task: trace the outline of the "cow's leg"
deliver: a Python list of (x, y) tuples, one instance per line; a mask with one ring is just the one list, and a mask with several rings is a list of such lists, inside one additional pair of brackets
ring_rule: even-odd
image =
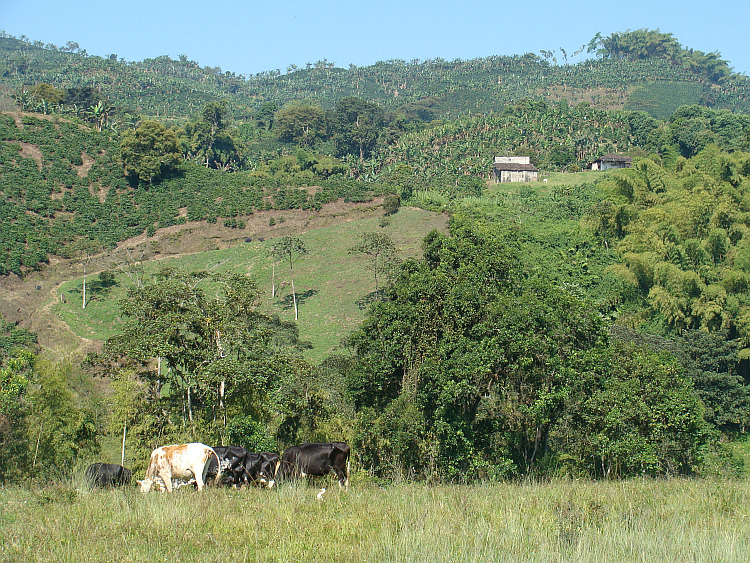
[(339, 489), (349, 489), (349, 463), (347, 460), (347, 465), (341, 469), (334, 467), (334, 471), (338, 479)]
[(206, 463), (203, 468), (196, 471), (197, 468), (192, 468), (191, 471), (193, 472), (196, 484), (198, 491), (202, 491), (204, 484), (205, 473), (207, 473), (208, 463)]
[(167, 492), (172, 493), (173, 491), (172, 480), (170, 472), (163, 471), (158, 474), (162, 480), (166, 488)]

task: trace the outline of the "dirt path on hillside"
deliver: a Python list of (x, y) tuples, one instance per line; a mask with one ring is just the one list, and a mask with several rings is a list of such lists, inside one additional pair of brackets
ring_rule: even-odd
[[(87, 276), (92, 276), (103, 270), (112, 269), (113, 261), (127, 253), (144, 260), (155, 260), (234, 246), (248, 239), (269, 239), (291, 234), (301, 234), (314, 229), (382, 215), (382, 197), (366, 203), (347, 203), (341, 200), (323, 206), (322, 211), (288, 210), (259, 211), (249, 216), (239, 217), (245, 224), (245, 229), (230, 229), (218, 223), (195, 222), (159, 229), (152, 238), (143, 234), (120, 243), (115, 250), (93, 257), (87, 269)], [(79, 358), (87, 352), (100, 349), (102, 342), (78, 337), (53, 313), (52, 308), (59, 298), (58, 288), (63, 282), (83, 276), (79, 261), (54, 258), (41, 271), (31, 272), (22, 278), (15, 275), (0, 276), (0, 316), (36, 333), (42, 348), (58, 358)]]

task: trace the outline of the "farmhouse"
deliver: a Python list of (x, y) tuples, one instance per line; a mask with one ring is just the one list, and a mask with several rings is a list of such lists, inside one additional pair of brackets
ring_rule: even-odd
[(632, 164), (632, 158), (628, 156), (617, 154), (607, 154), (602, 156), (590, 164), (591, 170), (604, 170), (616, 168), (629, 168)]
[(530, 163), (530, 157), (526, 156), (496, 156), (494, 160), (494, 179), (496, 183), (515, 182), (534, 182), (538, 180), (538, 169)]

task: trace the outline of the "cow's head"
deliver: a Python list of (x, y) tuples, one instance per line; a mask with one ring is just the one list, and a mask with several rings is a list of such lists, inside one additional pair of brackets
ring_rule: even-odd
[(137, 480), (137, 482), (140, 488), (140, 492), (144, 493), (148, 493), (151, 489), (154, 484), (153, 480), (149, 478), (145, 478), (144, 480)]
[(259, 477), (259, 481), (261, 484), (266, 486), (270, 489), (275, 485), (275, 478), (281, 461), (277, 459), (273, 461), (265, 461), (262, 463)]

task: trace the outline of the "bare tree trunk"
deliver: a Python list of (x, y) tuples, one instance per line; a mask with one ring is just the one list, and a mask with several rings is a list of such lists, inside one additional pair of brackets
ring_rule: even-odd
[(295, 315), (295, 321), (298, 320), (298, 307), (296, 297), (296, 293), (294, 285), (294, 280), (292, 275), (291, 282), (293, 295), (293, 299)]
[(121, 454), (121, 465), (124, 466), (125, 454), (125, 443), (127, 430), (127, 426), (124, 426), (123, 431), (122, 445)]
[(192, 405), (191, 402), (191, 388), (189, 385), (187, 388), (187, 400), (188, 412), (188, 416), (190, 423), (193, 423)]
[(85, 309), (86, 307), (86, 267), (84, 263), (83, 287), (83, 295), (82, 308)]
[(276, 295), (275, 278), (275, 258), (272, 262), (272, 297), (273, 299)]
[(222, 419), (223, 427), (226, 428), (227, 423), (225, 407), (224, 400), (225, 398), (226, 378), (221, 381), (219, 392), (219, 407), (222, 415)]

